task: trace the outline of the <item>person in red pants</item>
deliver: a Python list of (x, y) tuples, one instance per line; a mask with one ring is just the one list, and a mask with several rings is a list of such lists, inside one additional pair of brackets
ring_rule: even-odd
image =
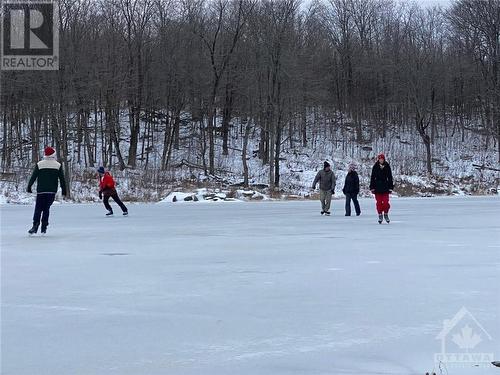
[(389, 197), (394, 187), (392, 173), (389, 163), (386, 160), (384, 154), (378, 154), (377, 161), (373, 167), (371, 176), (370, 187), (371, 192), (375, 195), (376, 203), (376, 207), (378, 214), (378, 221), (380, 225), (384, 219), (388, 224), (390, 221), (388, 214), (390, 208)]
[(127, 208), (120, 199), (115, 188), (115, 182), (111, 174), (107, 171), (102, 166), (97, 169), (99, 176), (99, 198), (103, 200), (104, 205), (108, 212), (106, 216), (113, 216), (113, 209), (109, 203), (109, 199), (112, 198), (120, 207), (122, 211), (124, 216), (128, 216), (128, 210)]

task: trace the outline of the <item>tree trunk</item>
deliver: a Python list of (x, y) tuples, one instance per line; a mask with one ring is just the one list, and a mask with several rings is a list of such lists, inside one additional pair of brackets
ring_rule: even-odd
[(250, 119), (247, 119), (243, 141), (242, 155), (243, 173), (244, 182), (243, 180), (243, 186), (247, 188), (249, 184), (249, 173), (247, 159), (247, 151), (250, 132), (251, 128), (251, 124)]
[(223, 148), (223, 155), (228, 155), (228, 147), (229, 129), (229, 125), (231, 118), (232, 114), (233, 100), (233, 94), (231, 89), (228, 83), (225, 90), (225, 102), (223, 111), (222, 126)]
[(120, 166), (120, 170), (124, 170), (126, 167), (119, 145), (119, 141), (116, 129), (117, 125), (118, 125), (119, 109), (115, 109), (108, 107), (105, 114), (106, 120), (106, 126), (109, 130), (110, 134), (110, 141), (111, 139), (110, 145), (111, 147), (111, 143), (115, 148), (117, 158)]
[(167, 166), (167, 155), (169, 151), (170, 140), (171, 134), (171, 129), (168, 112), (165, 118), (165, 128), (163, 144), (163, 149), (161, 163), (161, 168), (162, 170), (166, 170)]
[(274, 187), (275, 189), (279, 189), (280, 179), (280, 163), (281, 141), (282, 130), (281, 121), (281, 115), (279, 115), (276, 132), (275, 146), (274, 165)]
[[(167, 169), (170, 162), (173, 147), (174, 149), (176, 147), (172, 145), (176, 143), (175, 142), (176, 139), (178, 143), (179, 124), (180, 122), (180, 109), (176, 114), (174, 120), (174, 124), (172, 128), (172, 133), (170, 137), (170, 141), (168, 147), (168, 151), (166, 160), (165, 165), (165, 169)], [(177, 139), (176, 137), (176, 133), (177, 135)]]
[(432, 174), (432, 162), (431, 143), (431, 139), (427, 133), (426, 132), (427, 125), (424, 124), (424, 118), (418, 115), (417, 114), (416, 119), (417, 130), (423, 142), (426, 149), (426, 165), (427, 171), (431, 176)]
[(427, 171), (431, 176), (433, 172), (432, 169), (432, 162), (431, 147), (431, 143), (430, 138), (427, 134), (424, 138), (424, 142), (426, 149), (426, 163)]
[[(137, 113), (136, 114), (137, 108), (133, 105), (129, 110), (130, 131), (131, 131), (130, 137), (128, 157), (128, 165), (134, 169), (136, 165), (139, 134), (140, 130), (139, 121), (139, 117)], [(116, 125), (120, 126), (119, 121), (119, 113), (117, 118), (118, 124)]]
[(270, 123), (271, 123), (270, 127), (269, 136), (269, 154), (268, 158), (269, 162), (269, 179), (270, 191), (274, 193), (275, 183), (275, 168), (274, 164), (275, 150), (275, 125), (273, 121), (271, 119)]
[(305, 106), (304, 106), (302, 110), (301, 117), (301, 127), (302, 141), (302, 145), (303, 147), (307, 147), (307, 114)]
[(215, 173), (215, 129), (216, 115), (216, 111), (215, 107), (213, 107), (209, 109), (213, 111), (209, 117), (208, 129), (209, 145), (209, 174), (214, 175)]

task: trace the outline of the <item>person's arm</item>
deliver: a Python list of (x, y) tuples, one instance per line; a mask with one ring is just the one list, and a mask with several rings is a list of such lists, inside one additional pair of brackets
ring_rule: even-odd
[(355, 173), (354, 176), (354, 188), (355, 194), (359, 194), (360, 188), (359, 181), (359, 177), (357, 173)]
[(312, 189), (315, 189), (316, 187), (316, 185), (320, 179), (320, 172), (318, 172), (313, 182)]
[(389, 190), (393, 190), (394, 189), (394, 185), (393, 180), (392, 171), (389, 164), (387, 165), (388, 171), (388, 178)]
[(370, 185), (369, 187), (372, 192), (374, 190), (376, 185), (375, 182), (375, 174), (376, 174), (375, 170), (376, 166), (375, 165), (372, 169), (372, 171), (370, 181)]
[(62, 165), (61, 165), (59, 169), (58, 177), (61, 188), (62, 195), (65, 196), (67, 195), (66, 183)]
[(99, 178), (99, 188), (98, 193), (99, 199), (102, 199), (102, 192), (103, 188), (102, 183), (102, 178)]
[(37, 163), (34, 168), (30, 179), (28, 183), (27, 191), (28, 193), (32, 193), (32, 186), (37, 178), (38, 178), (39, 169)]
[(332, 194), (334, 194), (336, 185), (336, 177), (334, 172), (332, 171), (331, 183), (332, 187), (331, 192), (332, 190)]

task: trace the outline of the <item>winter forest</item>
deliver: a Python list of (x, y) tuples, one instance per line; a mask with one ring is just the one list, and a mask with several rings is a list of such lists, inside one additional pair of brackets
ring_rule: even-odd
[(499, 183), (500, 136), (500, 3), (496, 0), (456, 0), (443, 7), (430, 3), (383, 0), (76, 0), (60, 0), (60, 71), (1, 72), (1, 147), (2, 189), (8, 185), (23, 193), (29, 173), (47, 145), (54, 145), (75, 199), (85, 199), (85, 189), (95, 190), (95, 169), (101, 165), (111, 169), (121, 183), (127, 200), (156, 200), (178, 186), (216, 187), (259, 185), (271, 194), (290, 193), (301, 194), (309, 187), (315, 172), (327, 158), (340, 174), (351, 161), (359, 162), (362, 180), (380, 151), (391, 161), (401, 196), (426, 188), (429, 193), (495, 193)]
[[(6, 375), (316, 375), (500, 375), (500, 0), (65, 0), (0, 2), (0, 282), (0, 373)], [(58, 60), (58, 70), (8, 70), (24, 58)]]

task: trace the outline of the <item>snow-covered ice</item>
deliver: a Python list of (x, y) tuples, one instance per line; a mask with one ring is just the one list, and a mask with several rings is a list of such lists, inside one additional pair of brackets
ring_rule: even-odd
[[(481, 326), (456, 324), (461, 334), (449, 337), (447, 352), (463, 352), (457, 341), (471, 353), (493, 353), (497, 361), (500, 357), (500, 198), (433, 198), (429, 199), (393, 199), (392, 224), (377, 225), (373, 200), (361, 200), (363, 214), (359, 217), (343, 217), (343, 201), (334, 201), (332, 217), (320, 217), (318, 202), (272, 202), (204, 205), (148, 204), (129, 205), (130, 217), (105, 218), (103, 206), (62, 204), (53, 207), (49, 233), (44, 237), (27, 237), (33, 207), (5, 205), (1, 207), (2, 283), (2, 375), (82, 375), (285, 374), (424, 374), (434, 368), (434, 353), (441, 351), (441, 342), (436, 339), (444, 324), (465, 306)], [(475, 367), (476, 359), (462, 368), (448, 367), (443, 374), (500, 374), (500, 369), (490, 366)]]

